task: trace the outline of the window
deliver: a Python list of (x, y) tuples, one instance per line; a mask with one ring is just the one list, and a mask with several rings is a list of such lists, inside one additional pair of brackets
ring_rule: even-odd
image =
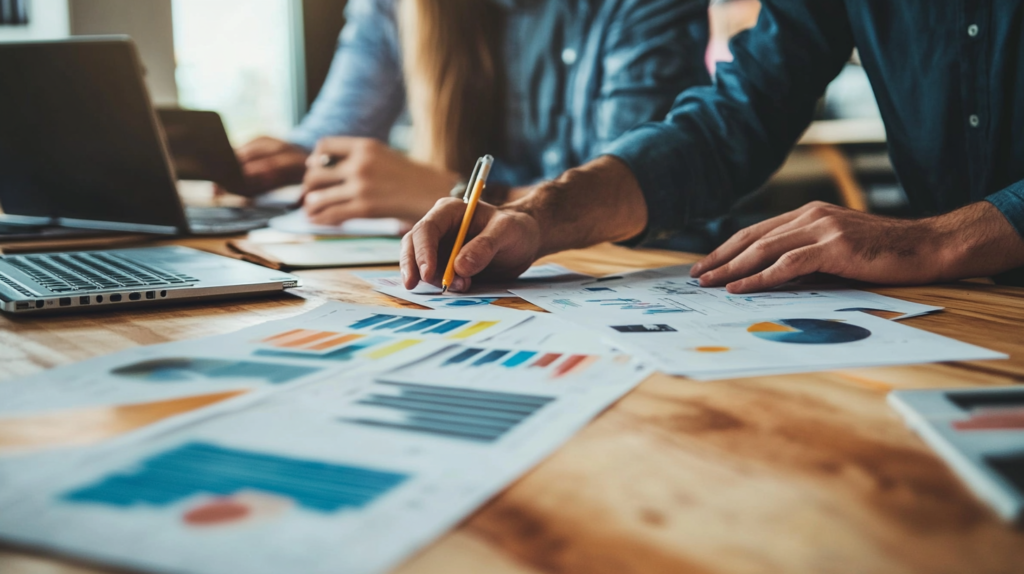
[(304, 100), (300, 46), (301, 3), (293, 0), (173, 0), (174, 37), (179, 104), (185, 108), (216, 111), (220, 113), (234, 144), (239, 145), (259, 135), (283, 137), (296, 122)]

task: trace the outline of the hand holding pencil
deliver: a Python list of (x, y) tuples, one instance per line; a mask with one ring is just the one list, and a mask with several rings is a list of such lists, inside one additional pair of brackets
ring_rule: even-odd
[[(473, 277), (485, 270), (488, 279), (507, 280), (516, 278), (538, 258), (540, 233), (534, 218), (513, 209), (499, 208), (481, 201), (493, 159), (487, 155), (478, 162), (462, 199), (444, 198), (403, 237), (401, 268), (404, 286), (412, 290), (421, 280), (434, 284), (439, 277), (446, 292), (464, 292), (469, 289)], [(445, 244), (452, 245), (450, 256)], [(446, 263), (443, 273), (440, 265)]]

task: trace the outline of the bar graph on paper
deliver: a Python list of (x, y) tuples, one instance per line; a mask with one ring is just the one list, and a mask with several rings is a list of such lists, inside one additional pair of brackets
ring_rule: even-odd
[(325, 514), (362, 509), (410, 478), (404, 473), (301, 459), (267, 453), (241, 450), (205, 443), (188, 443), (158, 454), (90, 484), (65, 493), (61, 498), (67, 503), (100, 505), (127, 511), (139, 507), (159, 508), (176, 507), (184, 524), (195, 527), (216, 526), (267, 518), (296, 506), (308, 511)]
[(258, 356), (329, 361), (349, 361), (357, 358), (373, 360), (383, 359), (429, 340), (444, 340), (459, 341), (483, 334), (498, 325), (500, 321), (478, 321), (409, 315), (376, 313), (353, 322), (340, 330), (293, 329), (266, 337), (256, 342), (260, 349), (256, 352)]
[(388, 382), (379, 382), (369, 394), (356, 401), (353, 414), (338, 419), (343, 422), (369, 427), (389, 429), (480, 442), (495, 442), (555, 399), (554, 397), (529, 394), (478, 390), (457, 387)]

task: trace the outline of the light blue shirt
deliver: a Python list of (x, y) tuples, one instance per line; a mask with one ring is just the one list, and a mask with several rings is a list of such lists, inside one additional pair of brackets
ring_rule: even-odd
[[(492, 180), (509, 185), (526, 185), (554, 177), (604, 153), (615, 139), (641, 123), (663, 118), (678, 94), (690, 86), (711, 83), (704, 65), (704, 51), (708, 40), (706, 0), (499, 0), (508, 11), (504, 59), (507, 71), (507, 151), (497, 157)], [(346, 9), (347, 20), (327, 79), (309, 114), (289, 136), (292, 142), (311, 149), (321, 137), (336, 135), (371, 137), (385, 141), (406, 104), (394, 0), (350, 0)]]

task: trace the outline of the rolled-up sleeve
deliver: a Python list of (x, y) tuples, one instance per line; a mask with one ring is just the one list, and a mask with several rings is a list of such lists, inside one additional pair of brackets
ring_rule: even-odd
[(992, 204), (1001, 212), (1020, 235), (1024, 238), (1024, 180), (1012, 184), (1006, 188), (987, 197), (986, 200)]
[(614, 142), (606, 152), (625, 161), (639, 181), (648, 206), (649, 219), (646, 238), (654, 239), (669, 236), (691, 224), (724, 214), (739, 197), (760, 187), (783, 161), (811, 120), (816, 102), (850, 56), (853, 48), (853, 39), (843, 0), (816, 0), (809, 3), (765, 0), (756, 27), (738, 34), (729, 44), (735, 61), (718, 65), (715, 85), (691, 88), (680, 94), (664, 122), (641, 125)]
[(328, 76), (310, 111), (302, 121), (289, 135), (289, 141), (311, 150), (320, 138), (339, 135), (375, 138), (386, 141), (392, 126), (405, 106), (405, 94), (395, 11), (395, 0), (350, 0), (345, 10), (346, 20)]

